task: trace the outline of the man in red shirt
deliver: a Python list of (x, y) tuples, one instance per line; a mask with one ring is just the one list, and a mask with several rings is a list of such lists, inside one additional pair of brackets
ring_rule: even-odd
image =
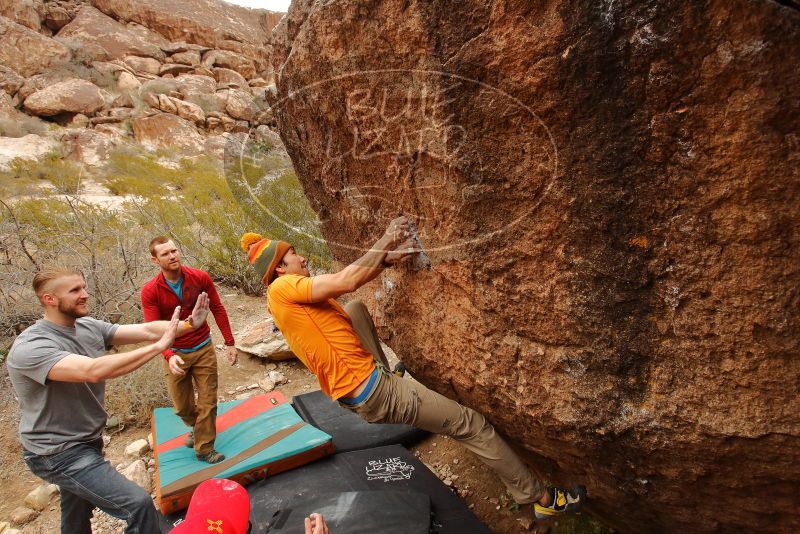
[[(166, 382), (177, 414), (192, 430), (186, 440), (186, 446), (193, 447), (198, 459), (213, 464), (224, 460), (224, 455), (213, 448), (216, 435), (217, 388), (218, 384), (216, 356), (208, 324), (204, 323), (192, 332), (176, 340), (172, 348), (164, 351)], [(231, 364), (235, 364), (237, 354), (228, 316), (209, 275), (205, 271), (182, 266), (180, 253), (173, 241), (161, 235), (150, 242), (151, 261), (160, 267), (160, 272), (143, 286), (141, 293), (141, 303), (145, 322), (167, 319), (176, 306), (181, 305), (181, 319), (189, 318), (199, 295), (204, 292), (209, 296), (210, 310), (223, 336), (228, 359)], [(197, 402), (194, 393), (195, 385), (197, 389)]]

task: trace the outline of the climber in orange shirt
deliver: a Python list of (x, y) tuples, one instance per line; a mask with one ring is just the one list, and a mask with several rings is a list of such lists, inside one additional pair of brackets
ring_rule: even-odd
[(323, 392), (370, 423), (390, 423), (407, 424), (458, 440), (496, 472), (517, 503), (521, 505), (532, 504), (537, 518), (546, 519), (563, 513), (579, 511), (587, 498), (585, 488), (581, 485), (569, 490), (547, 486), (533, 477), (530, 471), (499, 435), (483, 415), (413, 381), (403, 379), (389, 372), (372, 319), (362, 302), (352, 301), (343, 308), (334, 299), (356, 290), (376, 277), (386, 268), (403, 261), (417, 253), (409, 221), (405, 216), (392, 220), (383, 236), (358, 260), (336, 273), (311, 276), (305, 259), (288, 242), (266, 239), (255, 233), (243, 234), (241, 242), (250, 262), (267, 287), (268, 310), (292, 350), (309, 370), (316, 375)]

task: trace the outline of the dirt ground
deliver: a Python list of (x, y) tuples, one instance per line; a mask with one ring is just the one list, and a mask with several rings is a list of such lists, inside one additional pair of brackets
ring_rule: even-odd
[[(555, 534), (580, 533), (592, 533), (603, 534), (611, 532), (598, 524), (585, 514), (581, 517), (553, 523), (549, 526), (535, 525), (527, 531), (518, 520), (526, 512), (516, 510), (498, 479), (470, 453), (454, 440), (439, 436), (432, 436), (411, 449), (422, 461), (450, 483), (452, 488), (483, 522), (496, 534), (527, 532), (551, 532)], [(0, 523), (7, 521), (12, 510), (24, 505), (24, 496), (42, 482), (27, 469), (21, 457), (21, 449), (17, 435), (19, 411), (4, 364), (0, 373)], [(219, 393), (220, 401), (232, 400), (243, 393), (235, 391), (237, 387), (254, 384), (266, 374), (268, 362), (240, 353), (238, 364), (232, 366), (228, 364), (222, 351), (218, 349), (220, 382)], [(244, 296), (223, 288), (220, 293), (227, 310), (235, 336), (247, 327), (264, 319), (267, 315), (263, 299)], [(315, 377), (297, 360), (278, 363), (278, 368), (290, 381), (278, 388), (287, 397), (319, 389)], [(149, 426), (128, 426), (120, 431), (108, 430), (111, 440), (106, 450), (106, 455), (113, 465), (131, 463), (123, 455), (124, 447), (136, 439), (148, 437)], [(49, 534), (59, 531), (59, 507), (57, 497), (35, 520), (20, 528), (24, 534)], [(95, 533), (122, 532), (122, 528), (116, 524), (95, 528)], [(215, 343), (222, 343), (219, 331), (211, 325)], [(396, 357), (389, 353), (390, 363), (394, 364)]]

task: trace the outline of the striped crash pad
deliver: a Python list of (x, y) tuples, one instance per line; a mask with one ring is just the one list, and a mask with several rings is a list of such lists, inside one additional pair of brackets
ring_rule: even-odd
[(297, 414), (282, 393), (276, 391), (242, 400), (219, 403), (217, 414), (217, 437), (214, 447), (226, 456), (226, 460), (214, 465), (197, 460), (194, 451), (183, 444), (190, 429), (174, 413), (173, 408), (156, 408), (153, 414), (152, 425), (155, 447), (157, 501), (162, 513), (167, 514), (186, 508), (197, 485), (210, 478), (227, 478), (244, 485), (316, 460), (334, 452), (331, 436), (304, 422)]

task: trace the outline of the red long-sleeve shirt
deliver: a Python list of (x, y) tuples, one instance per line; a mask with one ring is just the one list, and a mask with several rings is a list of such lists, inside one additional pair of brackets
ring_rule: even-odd
[[(226, 311), (220, 299), (213, 282), (207, 272), (182, 265), (181, 269), (183, 278), (182, 289), (183, 300), (179, 302), (178, 295), (168, 286), (164, 276), (161, 272), (143, 286), (141, 293), (141, 302), (145, 322), (170, 319), (176, 306), (181, 305), (180, 319), (185, 319), (190, 316), (200, 293), (206, 292), (209, 298), (210, 309), (223, 336), (225, 345), (234, 346), (234, 339)], [(176, 339), (173, 344), (173, 348), (190, 348), (196, 346), (210, 336), (210, 327), (205, 321), (200, 327)], [(169, 358), (175, 352), (169, 349), (163, 353), (165, 358)]]

